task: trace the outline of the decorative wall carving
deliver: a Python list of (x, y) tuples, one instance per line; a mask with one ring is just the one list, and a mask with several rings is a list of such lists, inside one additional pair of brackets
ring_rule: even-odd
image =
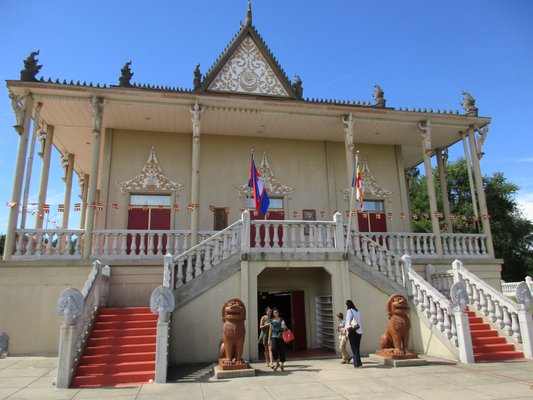
[(248, 35), (242, 42), (211, 84), (209, 85), (208, 90), (216, 91), (248, 93), (288, 97), (288, 94), (261, 52), (256, 45), (251, 37)]
[(519, 303), (523, 305), (521, 309), (528, 310), (529, 310), (533, 299), (531, 292), (527, 283), (525, 282), (520, 282), (517, 287), (515, 291), (515, 295)]
[(83, 309), (84, 299), (82, 293), (78, 290), (74, 288), (68, 288), (63, 291), (60, 296), (56, 305), (56, 311), (57, 315), (64, 317), (64, 321), (65, 325), (73, 325), (75, 321), (80, 315)]
[(156, 157), (154, 147), (152, 147), (149, 158), (148, 159), (140, 174), (134, 177), (133, 179), (116, 184), (120, 189), (122, 194), (127, 190), (146, 190), (173, 191), (178, 196), (184, 188), (183, 184), (173, 182), (164, 175)]
[(454, 306), (458, 307), (460, 311), (465, 312), (466, 309), (469, 303), (469, 298), (467, 293), (466, 286), (463, 282), (455, 282), (450, 289), (450, 298)]
[[(363, 199), (370, 197), (371, 198), (390, 198), (393, 196), (393, 192), (384, 188), (377, 183), (375, 178), (370, 171), (368, 164), (366, 159), (364, 159), (361, 168), (361, 184), (363, 191)], [(341, 191), (344, 195), (345, 200), (349, 200), (351, 192), (350, 188), (346, 189), (342, 189)]]
[(161, 322), (167, 321), (169, 314), (173, 312), (175, 308), (175, 301), (174, 296), (172, 292), (169, 288), (162, 286), (158, 286), (152, 293), (150, 299), (150, 309), (152, 313), (158, 313), (160, 314), (159, 318)]
[[(275, 177), (274, 173), (269, 165), (265, 151), (263, 153), (260, 165), (258, 169), (259, 172), (263, 181), (264, 186), (268, 195), (284, 195), (291, 196), (295, 189), (295, 188), (283, 184), (278, 181)], [(235, 186), (235, 188), (239, 193), (239, 197), (243, 198), (247, 196), (249, 192), (249, 189), (247, 184), (239, 186)]]

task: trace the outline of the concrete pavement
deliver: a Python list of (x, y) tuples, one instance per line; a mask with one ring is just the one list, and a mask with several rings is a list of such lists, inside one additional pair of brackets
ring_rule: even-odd
[(220, 380), (214, 379), (211, 365), (190, 365), (170, 370), (168, 384), (148, 384), (136, 387), (93, 389), (58, 389), (53, 386), (56, 372), (57, 358), (35, 357), (10, 357), (0, 360), (0, 400), (66, 400), (75, 399), (136, 400), (183, 399), (192, 400), (215, 399), (264, 399), (368, 399), (377, 400), (384, 399), (407, 400), (421, 399), (442, 400), (465, 398), (470, 400), (511, 399), (533, 399), (533, 360), (463, 365), (430, 358), (427, 366), (391, 368), (378, 365), (367, 358), (363, 358), (364, 368), (356, 369), (351, 365), (341, 365), (339, 359), (322, 359), (288, 360), (285, 372), (268, 370), (263, 363), (251, 363), (258, 373), (255, 377)]

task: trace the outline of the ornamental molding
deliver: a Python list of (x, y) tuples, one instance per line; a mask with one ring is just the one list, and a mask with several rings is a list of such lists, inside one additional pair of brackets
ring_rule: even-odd
[(158, 286), (152, 293), (150, 299), (150, 309), (152, 313), (159, 313), (159, 322), (168, 322), (169, 318), (169, 314), (173, 312), (175, 308), (175, 300), (173, 292), (169, 288), (162, 286)]
[[(361, 184), (363, 192), (363, 200), (365, 197), (376, 198), (390, 198), (393, 196), (393, 192), (384, 188), (378, 184), (375, 178), (371, 172), (368, 165), (366, 158), (363, 161), (361, 168)], [(351, 193), (351, 188), (346, 189), (342, 189), (341, 192), (344, 196), (345, 200), (349, 200)]]
[[(265, 188), (268, 195), (286, 195), (290, 197), (295, 192), (295, 187), (288, 186), (281, 183), (277, 180), (268, 162), (267, 156), (265, 151), (262, 156), (261, 162), (258, 170), (260, 174)], [(249, 188), (247, 184), (239, 186), (235, 186), (235, 190), (239, 191), (239, 197), (243, 198), (249, 195)]]
[(212, 91), (245, 93), (289, 97), (289, 95), (250, 35), (247, 35), (242, 42), (208, 87)]
[(174, 182), (169, 179), (164, 175), (156, 157), (153, 145), (148, 159), (144, 167), (142, 168), (141, 173), (134, 177), (133, 179), (116, 184), (123, 194), (124, 193), (129, 190), (160, 191), (173, 191), (178, 197), (185, 186), (182, 184)]
[(59, 297), (56, 306), (56, 311), (57, 315), (64, 317), (64, 325), (73, 325), (82, 312), (84, 303), (84, 298), (81, 292), (74, 288), (68, 288), (63, 291)]

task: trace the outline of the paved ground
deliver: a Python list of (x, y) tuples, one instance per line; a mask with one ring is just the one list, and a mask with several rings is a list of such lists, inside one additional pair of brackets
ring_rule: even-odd
[(341, 365), (338, 359), (291, 360), (287, 364), (285, 372), (267, 370), (262, 363), (254, 363), (253, 367), (258, 368), (256, 377), (219, 380), (213, 379), (211, 366), (187, 366), (171, 371), (169, 378), (172, 382), (165, 384), (149, 384), (137, 387), (98, 389), (56, 389), (53, 383), (55, 376), (57, 359), (40, 357), (13, 357), (0, 360), (0, 399), (18, 400), (79, 399), (134, 400), (184, 399), (189, 400), (212, 399), (292, 399), (389, 399), (400, 400), (423, 399), (439, 400), (462, 399), (533, 399), (533, 361), (522, 361), (478, 364), (467, 366), (430, 359), (430, 365), (414, 367), (392, 368), (380, 366), (367, 359), (363, 359), (364, 368), (356, 369), (349, 365)]

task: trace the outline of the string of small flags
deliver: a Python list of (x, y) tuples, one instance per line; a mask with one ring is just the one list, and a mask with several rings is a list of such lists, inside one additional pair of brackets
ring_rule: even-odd
[[(395, 214), (391, 212), (386, 213), (382, 212), (345, 210), (346, 217), (353, 216), (357, 214), (361, 214), (363, 218), (369, 218), (369, 215), (373, 215), (378, 220), (385, 218), (391, 221), (395, 219)], [(481, 219), (486, 220), (490, 220), (490, 214), (485, 214), (479, 217), (474, 215), (459, 214), (451, 213), (449, 218), (456, 223), (460, 222), (467, 227), (469, 222), (477, 222)], [(128, 210), (132, 210), (136, 208), (140, 208), (146, 211), (150, 208), (158, 210), (170, 209), (173, 212), (180, 212), (180, 205), (162, 206), (150, 206), (146, 205), (138, 206), (127, 205)], [(301, 216), (305, 220), (312, 220), (316, 218), (317, 211), (311, 210), (303, 210), (302, 212), (295, 210), (292, 213), (292, 218), (297, 221)], [(417, 220), (430, 219), (430, 213), (427, 212), (410, 214), (402, 212), (399, 216), (401, 220), (411, 219), (415, 221)], [(103, 210), (105, 206), (100, 202), (93, 202), (90, 207), (98, 212)], [(333, 213), (326, 211), (319, 211), (320, 218), (324, 220), (333, 217)], [(200, 209), (200, 204), (195, 204), (191, 203), (187, 205), (187, 211), (192, 212)], [(230, 208), (226, 207), (216, 207), (210, 204), (209, 211), (213, 212), (217, 209), (223, 208), (226, 213), (230, 213)], [(42, 209), (44, 214), (48, 214), (52, 211), (51, 204), (44, 204)], [(80, 212), (82, 208), (82, 203), (74, 203), (72, 207), (74, 212)], [(65, 213), (65, 204), (57, 204), (57, 213)], [(5, 202), (6, 206), (12, 208), (21, 205), (16, 202)], [(440, 220), (444, 219), (444, 214), (438, 210), (435, 214), (436, 218)], [(111, 203), (111, 209), (118, 210), (122, 207), (117, 203)], [(38, 203), (28, 203), (28, 206), (33, 207), (38, 205)], [(28, 211), (26, 212), (36, 215), (36, 211)], [(244, 212), (245, 208), (239, 208), (240, 212)], [(252, 209), (251, 212), (256, 212)]]

